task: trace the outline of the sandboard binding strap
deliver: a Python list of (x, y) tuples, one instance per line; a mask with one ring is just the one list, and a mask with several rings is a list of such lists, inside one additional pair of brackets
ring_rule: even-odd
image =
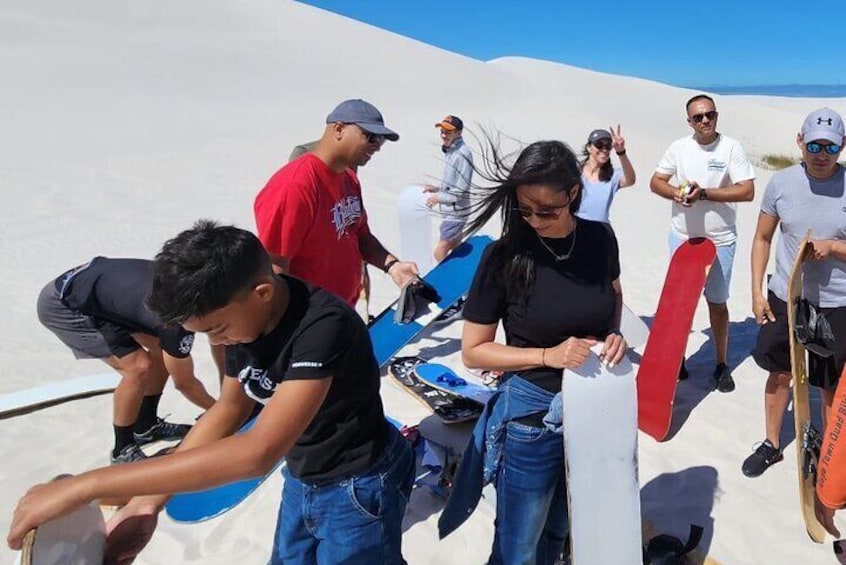
[(662, 534), (654, 537), (644, 546), (643, 557), (643, 561), (644, 565), (675, 565), (685, 563), (684, 556), (693, 551), (699, 544), (703, 535), (703, 529), (700, 525), (691, 524), (687, 542), (683, 543), (679, 538), (666, 534)]

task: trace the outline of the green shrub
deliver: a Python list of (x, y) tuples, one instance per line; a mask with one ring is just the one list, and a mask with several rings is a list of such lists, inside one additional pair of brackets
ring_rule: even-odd
[(762, 163), (768, 168), (776, 170), (780, 170), (799, 163), (799, 159), (786, 155), (766, 154), (761, 157)]

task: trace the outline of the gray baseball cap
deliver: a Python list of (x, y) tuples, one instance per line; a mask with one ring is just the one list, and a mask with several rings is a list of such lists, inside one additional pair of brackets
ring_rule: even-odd
[(824, 107), (810, 113), (806, 118), (802, 126), (801, 132), (803, 141), (807, 143), (818, 140), (826, 140), (832, 143), (840, 145), (843, 144), (844, 132), (844, 124), (840, 115), (830, 108)]
[(391, 141), (397, 141), (400, 135), (386, 127), (382, 115), (376, 107), (369, 103), (361, 99), (351, 99), (342, 102), (330, 112), (326, 119), (326, 124), (339, 122), (344, 123), (355, 124), (365, 131), (369, 133), (380, 135)]

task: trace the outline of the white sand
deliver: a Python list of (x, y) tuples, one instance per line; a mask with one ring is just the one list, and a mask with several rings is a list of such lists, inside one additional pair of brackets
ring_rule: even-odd
[[(0, 310), (3, 314), (0, 394), (104, 369), (97, 361), (78, 362), (35, 318), (35, 300), (43, 284), (63, 270), (97, 255), (150, 257), (163, 241), (202, 216), (253, 228), (252, 198), (296, 144), (319, 136), (327, 112), (342, 99), (360, 96), (380, 106), (389, 124), (403, 135), (400, 143), (387, 145), (361, 173), (372, 229), (390, 248), (399, 240), (394, 200), (402, 186), (438, 177), (442, 167), (434, 122), (447, 113), (459, 114), (472, 130), (482, 123), (524, 142), (557, 137), (579, 146), (590, 129), (621, 123), (640, 180), (617, 198), (612, 213), (621, 246), (626, 301), (638, 314), (653, 314), (667, 264), (666, 241), (670, 204), (648, 192), (650, 172), (671, 140), (687, 133), (682, 104), (693, 92), (634, 78), (606, 75), (552, 63), (516, 58), (479, 62), (316, 9), (284, 0), (214, 3), (192, 0), (148, 2), (9, 0), (0, 7), (0, 98), (2, 105), (0, 144)], [(640, 464), (644, 514), (663, 531), (684, 536), (691, 521), (707, 527), (703, 548), (723, 563), (831, 563), (830, 546), (815, 546), (806, 536), (799, 511), (792, 442), (786, 460), (755, 481), (741, 476), (740, 464), (763, 434), (762, 391), (765, 375), (748, 356), (756, 331), (750, 318), (748, 257), (758, 204), (739, 205), (739, 241), (730, 304), (732, 320), (731, 360), (739, 388), (731, 394), (708, 393), (714, 351), (706, 342), (707, 312), (701, 303), (688, 348), (692, 379), (679, 387), (677, 423), (690, 413), (676, 437), (663, 445), (641, 436)], [(111, 439), (109, 395), (72, 403), (0, 422), (1, 531), (6, 532), (15, 501), (32, 482), (104, 464)], [(270, 549), (280, 483), (276, 477), (241, 507), (208, 524), (184, 526), (162, 518), (158, 533), (138, 563), (264, 563)], [(718, 97), (722, 131), (741, 140), (753, 159), (767, 153), (799, 155), (793, 140), (805, 113), (825, 103), (844, 113), (846, 101), (742, 97)], [(408, 511), (404, 553), (411, 564), (481, 563), (487, 557), (492, 531), (492, 517), (481, 510), (456, 534), (439, 543), (436, 536), (437, 500), (417, 492)], [(410, 421), (426, 416), (424, 410), (385, 378), (383, 389), (389, 412)], [(447, 361), (457, 365), (457, 324), (419, 345), (451, 352)], [(177, 418), (188, 419), (198, 412), (171, 390), (161, 404)], [(375, 309), (385, 306), (396, 292), (386, 277), (374, 274)], [(195, 356), (205, 382), (215, 383), (211, 363), (202, 345)], [(770, 173), (758, 169), (757, 204)], [(4, 546), (0, 561), (9, 562), (11, 553)]]

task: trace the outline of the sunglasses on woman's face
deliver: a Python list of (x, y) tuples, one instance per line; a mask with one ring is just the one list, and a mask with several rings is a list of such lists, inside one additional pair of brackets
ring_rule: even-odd
[(595, 148), (600, 151), (610, 151), (612, 147), (612, 143), (609, 141), (598, 141), (593, 143), (594, 148)]
[(537, 210), (521, 207), (515, 207), (511, 209), (516, 213), (519, 214), (522, 218), (527, 219), (534, 215), (534, 216), (540, 220), (554, 220), (559, 218), (564, 208), (568, 207), (566, 205), (551, 209)]
[(688, 118), (695, 123), (701, 123), (705, 117), (710, 121), (713, 121), (718, 116), (718, 112), (716, 110), (712, 110), (707, 112), (694, 114)]
[(810, 153), (814, 154), (818, 154), (822, 151), (830, 155), (834, 155), (841, 151), (841, 145), (832, 143), (828, 144), (823, 144), (816, 142), (809, 142), (805, 144), (806, 150)]

